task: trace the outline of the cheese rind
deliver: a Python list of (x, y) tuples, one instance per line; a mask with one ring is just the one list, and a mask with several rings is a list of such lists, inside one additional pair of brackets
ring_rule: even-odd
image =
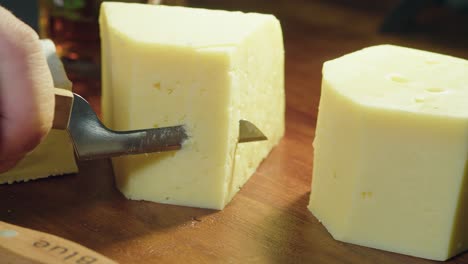
[[(107, 125), (118, 130), (139, 129), (184, 124), (190, 137), (180, 151), (114, 158), (113, 163), (117, 186), (127, 198), (206, 208), (222, 209), (248, 179), (284, 133), (284, 58), (281, 29), (278, 20), (270, 15), (175, 7), (117, 3), (102, 3), (100, 17), (103, 70), (103, 118)], [(269, 141), (237, 144), (240, 119), (250, 120), (267, 135)]]
[(323, 70), (322, 92), (314, 144), (314, 164), (312, 186), (309, 208), (336, 239), (361, 245), (437, 260), (445, 260), (468, 248), (467, 214), (465, 209), (468, 204), (466, 174), (468, 146), (468, 109), (462, 102), (468, 98), (467, 61), (434, 53), (387, 45), (368, 48), (325, 63)]

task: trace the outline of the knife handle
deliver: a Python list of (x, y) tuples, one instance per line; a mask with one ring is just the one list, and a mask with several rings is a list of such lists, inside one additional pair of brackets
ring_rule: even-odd
[(54, 88), (55, 100), (55, 107), (53, 123), (52, 128), (57, 129), (61, 129), (63, 130), (67, 128), (69, 121), (74, 97), (72, 92), (66, 89)]
[(38, 231), (17, 226), (0, 221), (0, 257), (1, 263), (9, 263), (24, 264), (28, 263), (37, 264), (55, 264), (70, 263), (93, 264), (115, 264), (117, 263), (100, 254), (78, 244), (56, 236)]

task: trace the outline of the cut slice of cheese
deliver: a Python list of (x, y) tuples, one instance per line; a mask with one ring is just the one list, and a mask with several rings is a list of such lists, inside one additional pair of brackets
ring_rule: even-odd
[[(206, 208), (222, 209), (253, 173), (284, 133), (284, 56), (281, 27), (278, 20), (270, 15), (175, 7), (104, 2), (101, 6), (100, 24), (101, 28), (103, 76), (103, 118), (107, 125), (118, 130), (138, 129), (185, 124), (190, 138), (180, 151), (155, 154), (123, 157), (112, 159), (117, 186), (127, 198)], [(238, 144), (239, 122), (242, 118), (251, 121), (268, 137), (269, 141)]]
[[(25, 181), (52, 176), (74, 173), (79, 172), (75, 160), (73, 147), (68, 134), (65, 130), (60, 130), (52, 129), (43, 141), (30, 153), (11, 170), (0, 174), (0, 184)], [(54, 87), (71, 90), (72, 86), (71, 82), (67, 78), (62, 65), (55, 52), (55, 47), (52, 41), (48, 40), (41, 40), (44, 52), (47, 59), (48, 65), (54, 79)]]
[(468, 248), (468, 192), (467, 165), (468, 141), (468, 61), (438, 54), (389, 45), (383, 45), (364, 49), (325, 63), (323, 69), (322, 91), (314, 147), (314, 157), (312, 187), (309, 208), (335, 238), (339, 240), (390, 251), (437, 260), (444, 260)]

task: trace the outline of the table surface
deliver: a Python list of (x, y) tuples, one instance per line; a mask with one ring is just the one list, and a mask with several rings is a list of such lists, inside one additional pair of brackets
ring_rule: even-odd
[[(426, 36), (387, 36), (375, 34), (378, 18), (371, 16), (355, 16), (353, 22), (362, 26), (354, 28), (324, 23), (319, 24), (291, 19), (283, 23), (286, 52), (287, 127), (285, 137), (260, 166), (257, 171), (223, 211), (219, 211), (126, 200), (114, 187), (112, 168), (108, 160), (85, 162), (79, 164), (79, 174), (56, 177), (25, 183), (0, 186), (0, 220), (54, 234), (79, 243), (122, 263), (252, 263), (431, 263), (431, 261), (335, 241), (318, 221), (306, 208), (309, 200), (313, 154), (312, 143), (314, 134), (320, 90), (321, 66), (324, 61), (366, 46), (383, 43), (393, 43), (452, 54), (467, 58), (468, 50), (439, 41), (428, 41)], [(98, 82), (76, 81), (75, 90), (89, 99), (97, 111), (99, 111), (99, 91), (93, 88)], [(468, 263), (468, 253), (451, 259), (450, 263)]]

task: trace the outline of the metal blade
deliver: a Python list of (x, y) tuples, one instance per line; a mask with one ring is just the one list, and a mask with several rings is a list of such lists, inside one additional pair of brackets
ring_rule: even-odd
[(95, 113), (87, 102), (80, 96), (75, 94), (68, 130), (71, 135), (77, 157), (81, 160), (88, 160), (126, 155), (168, 151), (176, 150), (180, 149), (184, 141), (188, 138), (184, 126), (179, 126), (160, 128), (139, 130), (127, 131), (114, 131), (107, 128), (100, 122)]
[(250, 122), (246, 120), (240, 120), (239, 123), (239, 134), (238, 143), (243, 143), (256, 141), (260, 141), (267, 140), (267, 138), (255, 125)]
[(65, 71), (64, 67), (61, 61), (56, 52), (55, 44), (49, 39), (42, 39), (40, 40), (43, 52), (47, 61), (48, 66), (52, 76), (54, 84), (54, 87), (66, 89), (71, 91), (72, 85), (71, 81), (68, 78)]

